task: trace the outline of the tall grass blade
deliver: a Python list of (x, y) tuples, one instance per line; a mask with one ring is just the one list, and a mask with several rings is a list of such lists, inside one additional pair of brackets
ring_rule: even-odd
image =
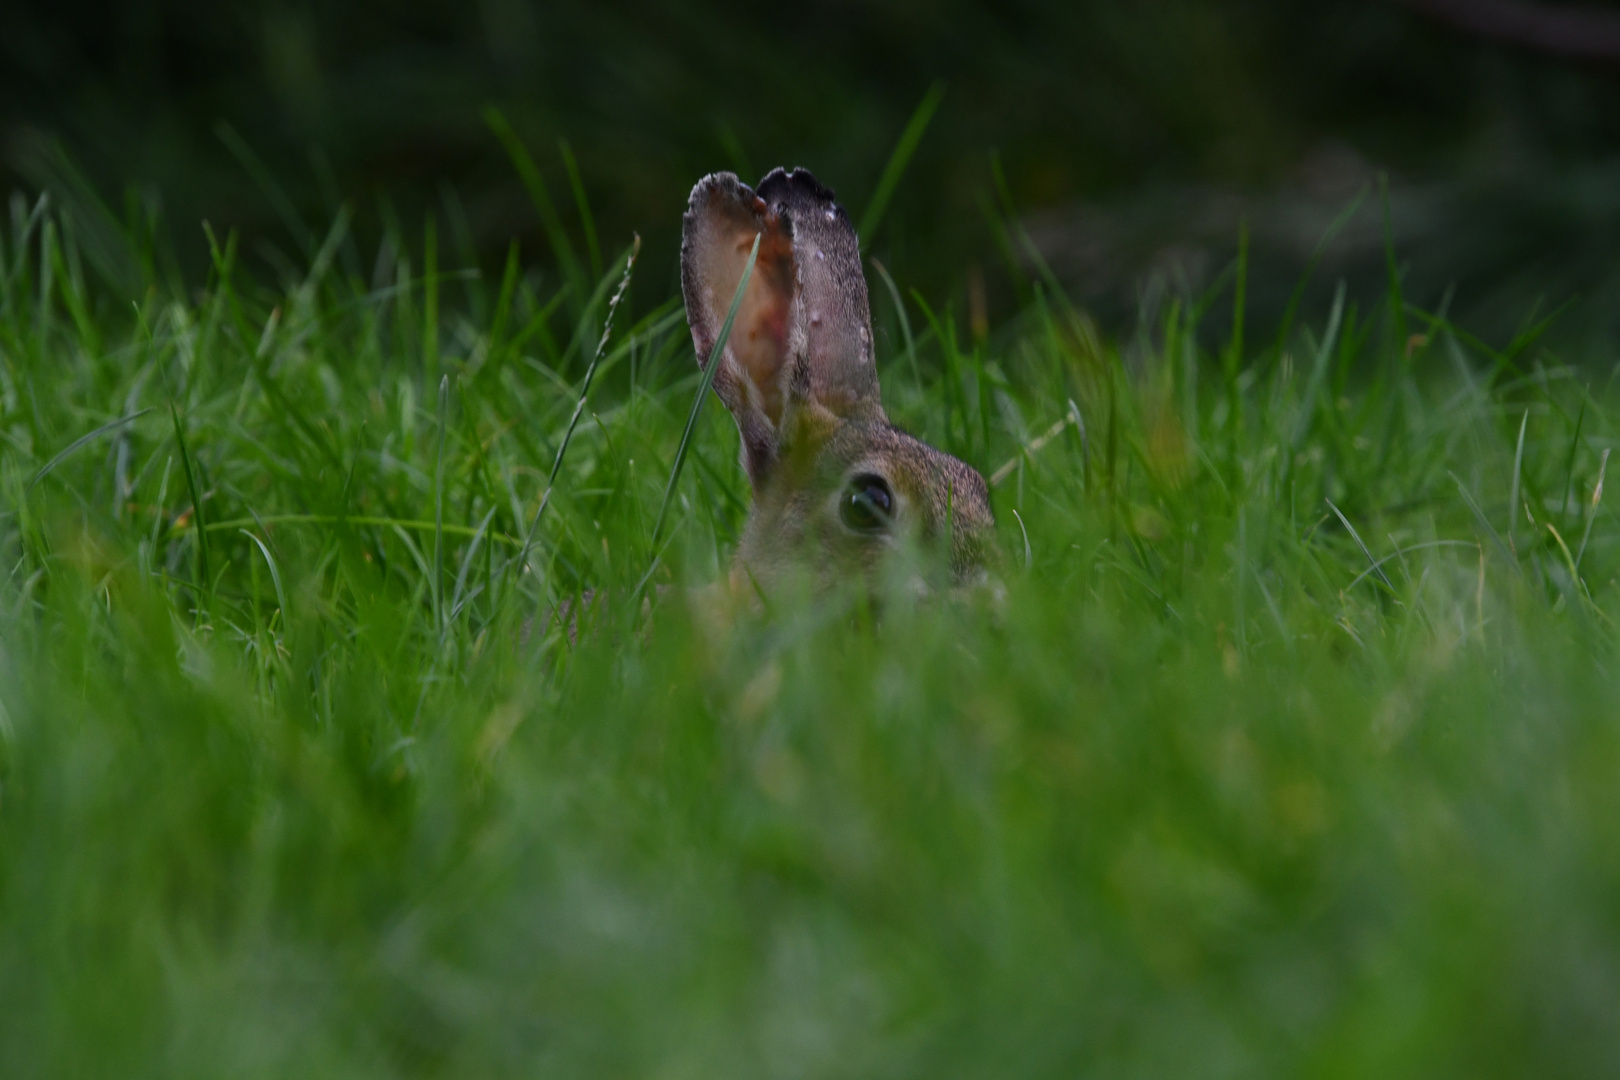
[(1088, 496), (1092, 489), (1089, 438), (1083, 414), (1075, 400), (1071, 398), (1067, 401), (1070, 417), (1077, 431), (1080, 447), (1082, 474), (1082, 489)]
[(147, 543), (147, 551), (155, 554), (165, 516), (166, 498), (170, 474), (172, 470), (173, 457), (170, 455), (166, 457), (156, 499), (153, 505), (153, 523)]
[(605, 276), (595, 223), (575, 156), (567, 139), (559, 140), (559, 150), (570, 185), (585, 238), (590, 271), (593, 278), (599, 279)]
[(1507, 538), (1510, 549), (1516, 551), (1515, 535), (1516, 518), (1519, 511), (1523, 457), (1529, 412), (1527, 408), (1523, 415), (1518, 433), (1512, 474), (1508, 512), (1508, 521)]
[(890, 295), (900, 323), (909, 365), (914, 385), (921, 386), (920, 368), (917, 359), (915, 339), (902, 296), (894, 280), (884, 265), (874, 257), (869, 260), (884, 283)]
[(1023, 545), (1023, 565), (1026, 572), (1033, 568), (1033, 561), (1032, 550), (1027, 529), (1022, 517), (1016, 508), (1010, 508), (1019, 526)]
[(526, 534), (516, 564), (519, 575), (525, 566), (535, 536), (548, 506), (575, 430), (585, 409), (593, 380), (604, 355), (610, 338), (615, 315), (632, 279), (633, 270), (641, 248), (641, 240), (638, 233), (625, 257), (625, 264), (618, 286), (609, 301), (597, 347), (583, 377), (575, 407), (560, 442), (548, 477), (546, 486)]
[(7, 273), (8, 287), (16, 287), (20, 285), (27, 270), (27, 253), (35, 232), (43, 221), (50, 203), (48, 192), (42, 192), (35, 201), (31, 210), (19, 218), (13, 217), (13, 262)]
[(269, 202), (293, 240), (299, 244), (303, 254), (307, 257), (314, 251), (313, 234), (284, 190), (264, 163), (231, 124), (221, 120), (214, 128), (216, 135), (248, 174)]
[[(206, 529), (209, 533), (244, 528), (250, 525), (328, 525), (387, 528), (393, 530), (429, 533), (440, 531), (447, 536), (474, 537), (479, 533), (476, 528), (460, 524), (374, 515), (328, 514), (272, 514), (260, 516), (256, 514), (251, 517), (207, 522)], [(521, 547), (522, 539), (499, 532), (487, 532), (488, 539), (516, 548)]]
[(200, 579), (199, 586), (199, 598), (206, 594), (210, 586), (209, 547), (199, 481), (177, 409), (171, 403), (171, 417), (193, 508), (193, 524), (196, 532)]
[(1345, 514), (1329, 499), (1324, 499), (1326, 503), (1346, 529), (1369, 563), (1372, 570), (1393, 595), (1395, 591), (1392, 583), (1382, 570), (1380, 562), (1371, 552)]
[(150, 407), (104, 424), (77, 439), (55, 455), (33, 475), (25, 488), (25, 494), (30, 492), (59, 465), (83, 446), (106, 434), (126, 426), (157, 409)]
[(506, 332), (521, 271), (518, 242), (514, 239), (509, 245), (499, 293), (488, 339), (492, 360), (505, 344)]
[(452, 624), (463, 607), (471, 598), (465, 590), (471, 567), (484, 539), (489, 525), (499, 507), (492, 506), (474, 531), (470, 542), (461, 562), (449, 608), (449, 620)]
[[(741, 301), (745, 294), (756, 262), (762, 234), (757, 234), (722, 327), (709, 356), (675, 455), (670, 474), (651, 536), (650, 545), (656, 552), (671, 501), (678, 484), (682, 470), (699, 417), (723, 357)], [(649, 579), (657, 562), (656, 553), (652, 568), (650, 566), (644, 581)]]
[(1295, 286), (1280, 322), (1275, 347), (1277, 354), (1281, 356), (1293, 331), (1299, 308), (1307, 287), (1323, 257), (1333, 241), (1355, 215), (1365, 200), (1369, 190), (1365, 185), (1331, 223), (1318, 240), (1307, 263), (1306, 268)]
[(289, 610), (282, 581), (276, 561), (265, 543), (256, 534), (245, 528), (237, 530), (252, 541), (260, 550), (269, 570), (282, 619), (284, 628), (287, 621)]
[(1380, 568), (1387, 563), (1418, 551), (1446, 547), (1460, 547), (1477, 549), (1479, 545), (1475, 542), (1453, 540), (1437, 540), (1414, 544), (1380, 559), (1359, 574), (1344, 589), (1346, 593), (1353, 591), (1356, 585), (1369, 576), (1380, 572)]
[(434, 483), (435, 512), (430, 586), (435, 622), (442, 634), (445, 625), (443, 603), (443, 574), (444, 528), (443, 513), (444, 491), (444, 459), (445, 445), (448, 439), (448, 407), (449, 385), (448, 375), (444, 375), (439, 384), (437, 415), (438, 425)]
[(1598, 477), (1591, 500), (1590, 509), (1583, 534), (1582, 541), (1575, 562), (1576, 575), (1582, 562), (1602, 498), (1607, 464), (1610, 454), (1610, 448), (1605, 448), (1602, 452)]
[(554, 255), (569, 281), (580, 281), (584, 276), (545, 182), (535, 162), (501, 111), (491, 105), (484, 112), (485, 121), (507, 151), (536, 208)]
[(1406, 354), (1406, 348), (1409, 338), (1399, 265), (1397, 259), (1388, 178), (1387, 174), (1380, 174), (1379, 180), (1381, 199), (1386, 278), (1387, 300), (1394, 339), (1392, 351), (1397, 364)]
[(1239, 376), (1243, 361), (1247, 299), (1249, 255), (1249, 228), (1245, 220), (1240, 227), (1233, 300), (1232, 331), (1224, 356), (1223, 369), (1226, 393), (1228, 402), (1229, 452), (1235, 455), (1238, 433), (1243, 427), (1242, 409), (1243, 403)]
[(439, 377), (439, 296), (437, 228), (435, 218), (429, 214), (424, 227), (422, 359), (425, 384), (432, 385)]
[(1587, 403), (1583, 400), (1579, 410), (1566, 462), (1566, 482), (1562, 490), (1560, 508), (1561, 512), (1567, 515), (1570, 511), (1570, 502), (1574, 496), (1574, 479), (1573, 474), (1578, 450), (1580, 446), (1580, 439), (1586, 413)]
[(1341, 280), (1336, 291), (1326, 330), (1314, 357), (1312, 370), (1299, 403), (1299, 412), (1290, 444), (1297, 449), (1310, 431), (1311, 424), (1316, 415), (1320, 394), (1325, 383), (1329, 363), (1339, 336), (1345, 307), (1346, 284)]
[(857, 234), (862, 244), (869, 244), (879, 225), (912, 157), (945, 93), (944, 82), (935, 82), (923, 97), (903, 131), (882, 173), (857, 229)]
[(1482, 509), (1459, 477), (1453, 472), (1448, 470), (1448, 474), (1457, 485), (1459, 492), (1479, 525), (1489, 538), (1498, 552), (1517, 572), (1522, 578), (1524, 570), (1512, 551), (1489, 521)]

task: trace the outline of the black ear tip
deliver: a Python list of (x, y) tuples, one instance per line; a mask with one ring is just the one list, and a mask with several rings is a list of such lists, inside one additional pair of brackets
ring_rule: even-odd
[(763, 178), (757, 189), (760, 196), (770, 203), (790, 198), (796, 201), (808, 198), (817, 202), (836, 205), (836, 197), (833, 190), (820, 182), (808, 169), (800, 168), (786, 169), (778, 167), (774, 169)]

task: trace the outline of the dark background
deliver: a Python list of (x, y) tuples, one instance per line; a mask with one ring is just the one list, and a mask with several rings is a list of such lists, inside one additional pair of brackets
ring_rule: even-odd
[(1000, 253), (985, 208), (1009, 205), (1065, 285), (1108, 322), (1122, 326), (1167, 289), (1203, 287), (1232, 259), (1243, 221), (1253, 234), (1256, 317), (1276, 313), (1325, 227), (1364, 189), (1372, 192), (1328, 254), (1316, 302), (1339, 276), (1372, 290), (1383, 272), (1381, 174), (1389, 175), (1389, 219), (1414, 301), (1435, 306), (1454, 285), (1452, 310), (1487, 334), (1506, 335), (1533, 310), (1575, 299), (1556, 340), (1599, 363), (1620, 329), (1620, 63), (1559, 48), (1389, 0), (1159, 0), (1049, 3), (679, 2), (536, 4), (518, 0), (356, 0), (346, 3), (61, 0), (9, 8), (0, 37), (0, 188), (55, 196), (129, 225), (161, 215), (176, 273), (195, 281), (207, 266), (200, 221), (238, 230), (265, 274), (295, 267), (343, 200), (353, 205), (361, 253), (393, 222), (418, 241), (428, 212), (438, 220), (446, 262), (495, 266), (514, 236), (532, 264), (549, 258), (538, 216), (482, 110), (498, 106), (533, 153), (571, 231), (582, 235), (558, 141), (570, 144), (606, 250), (641, 232), (649, 246), (642, 282), (672, 289), (679, 216), (692, 181), (719, 167), (754, 178), (775, 163), (811, 166), (859, 216), (907, 119), (936, 80), (947, 92), (878, 234), (865, 240), (907, 286), (958, 297), (974, 274), (986, 281), (993, 319), (1010, 313), (1031, 260)]

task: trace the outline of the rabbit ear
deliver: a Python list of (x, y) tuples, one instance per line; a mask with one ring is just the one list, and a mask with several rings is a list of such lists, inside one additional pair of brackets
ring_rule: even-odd
[(789, 352), (789, 323), (795, 288), (792, 242), (786, 222), (731, 173), (717, 173), (704, 178), (693, 188), (683, 225), (682, 284), (688, 318), (700, 365), (708, 362), (757, 235), (761, 241), (757, 261), (712, 384), (736, 421), (742, 436), (746, 468), (756, 489), (762, 486), (777, 456), (778, 432), (786, 399), (785, 374)]
[(682, 280), (688, 317), (700, 363), (707, 363), (756, 236), (760, 236), (760, 253), (714, 379), (715, 389), (736, 420), (743, 439), (745, 463), (755, 490), (762, 489), (783, 447), (786, 415), (797, 405), (811, 403), (840, 418), (883, 419), (873, 352), (867, 292), (855, 232), (831, 193), (805, 170), (770, 172), (755, 193), (730, 173), (711, 174), (694, 187), (683, 225)]
[(832, 192), (805, 169), (775, 170), (763, 179), (758, 189), (770, 212), (790, 222), (798, 289), (792, 323), (798, 361), (790, 388), (794, 398), (811, 401), (841, 418), (883, 419), (873, 349), (869, 301), (855, 230)]

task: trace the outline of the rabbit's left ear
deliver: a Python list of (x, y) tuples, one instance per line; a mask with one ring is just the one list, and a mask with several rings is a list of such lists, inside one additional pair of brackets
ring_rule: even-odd
[(789, 367), (791, 311), (796, 291), (792, 243), (787, 223), (732, 173), (717, 173), (704, 178), (693, 189), (683, 224), (681, 271), (686, 310), (699, 363), (707, 365), (757, 236), (759, 245), (758, 257), (726, 345), (712, 376), (713, 387), (735, 419), (742, 437), (745, 465), (755, 490), (762, 489), (776, 461)]

